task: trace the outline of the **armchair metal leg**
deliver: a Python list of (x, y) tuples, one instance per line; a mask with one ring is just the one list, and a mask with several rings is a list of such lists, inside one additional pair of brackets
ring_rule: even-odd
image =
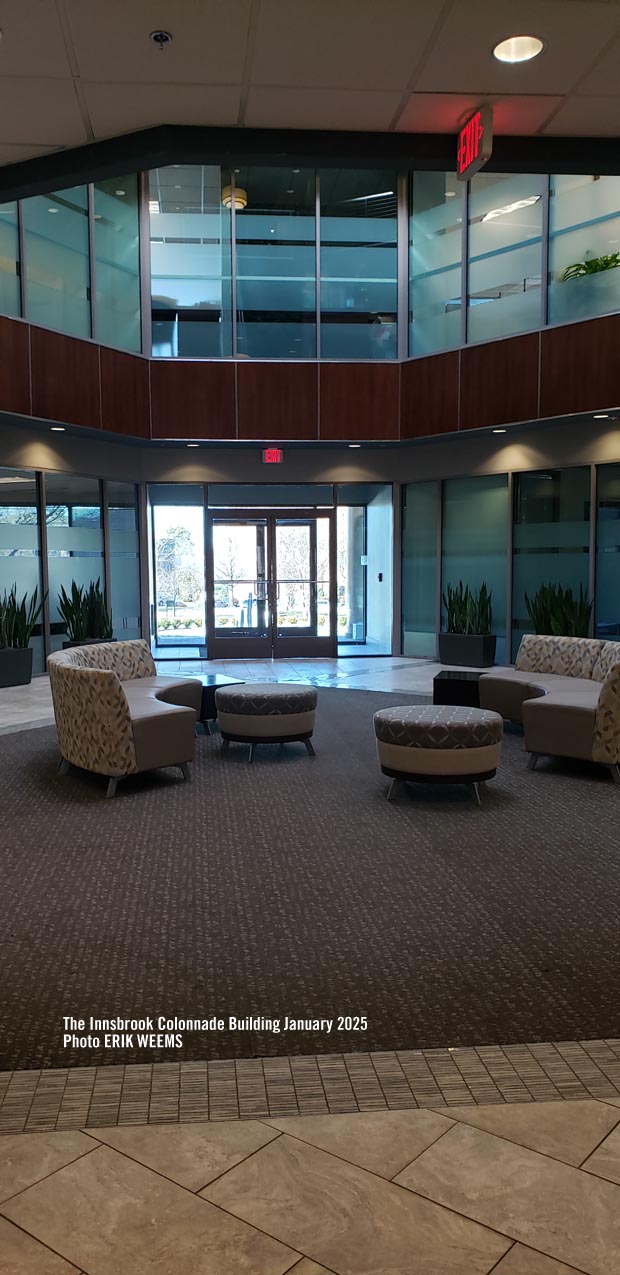
[(230, 743), (231, 742), (227, 739), (222, 739), (221, 747), (221, 751), (224, 752), (228, 750)]
[(536, 768), (537, 763), (540, 757), (540, 753), (530, 752), (528, 756), (527, 766), (528, 770), (534, 771)]
[(190, 781), (191, 777), (190, 768), (188, 763), (182, 763), (180, 766), (184, 780)]
[(63, 775), (67, 774), (69, 770), (69, 762), (65, 758), (61, 756), (57, 768), (58, 774)]
[(620, 785), (620, 764), (616, 763), (611, 765), (610, 768), (613, 782)]
[(316, 755), (311, 741), (309, 739), (304, 741), (307, 752), (309, 756), (313, 757)]
[(387, 794), (387, 801), (393, 801), (397, 795), (400, 782), (397, 778), (393, 778), (388, 789)]
[(473, 790), (475, 799), (479, 808), (481, 808), (482, 802), (481, 803), (480, 789), (479, 782), (473, 781), (472, 786)]
[(106, 794), (107, 798), (111, 798), (115, 795), (118, 783), (118, 777), (110, 777), (108, 783), (107, 791)]
[(250, 763), (253, 761), (254, 745), (252, 742), (249, 746), (249, 757), (248, 759)]

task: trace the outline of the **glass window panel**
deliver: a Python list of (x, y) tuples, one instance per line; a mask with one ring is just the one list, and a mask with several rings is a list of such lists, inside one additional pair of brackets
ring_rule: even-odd
[(595, 632), (597, 637), (620, 640), (620, 465), (602, 465), (598, 470), (596, 574)]
[(245, 521), (213, 522), (214, 610), (215, 629), (243, 630), (256, 634), (266, 632), (267, 616), (267, 593), (265, 584), (266, 550), (266, 521)]
[(141, 347), (140, 314), (140, 272), (139, 249), (138, 182), (136, 175), (107, 179), (94, 184), (95, 312), (96, 332), (97, 340), (105, 344), (132, 351), (139, 351)]
[(461, 343), (461, 270), (465, 184), (458, 182), (453, 174), (438, 172), (417, 172), (412, 175), (411, 205), (409, 227), (409, 355), (424, 355), (455, 347)]
[(60, 474), (47, 474), (45, 480), (46, 506), (46, 523), (48, 550), (49, 600), (50, 623), (52, 627), (51, 650), (59, 650), (66, 637), (58, 607), (59, 593), (61, 586), (69, 593), (73, 582), (88, 589), (90, 582), (99, 582), (104, 589), (103, 538), (99, 480)]
[(396, 173), (384, 170), (366, 171), (327, 169), (320, 171), (320, 195), (321, 355), (325, 358), (395, 359), (397, 355), (397, 220)]
[(549, 218), (549, 323), (577, 320), (620, 309), (620, 271), (619, 267), (605, 268), (567, 280), (563, 279), (564, 272), (573, 265), (597, 262), (602, 268), (606, 263), (600, 259), (620, 252), (620, 176), (554, 175), (551, 179)]
[(158, 651), (175, 646), (183, 655), (183, 648), (192, 647), (194, 653), (197, 646), (205, 642), (206, 630), (205, 601), (205, 551), (203, 489), (197, 486), (178, 484), (163, 484), (149, 488), (152, 519), (152, 557), (151, 596), (155, 644)]
[(457, 585), (460, 580), (472, 590), (478, 591), (484, 581), (491, 592), (493, 613), (492, 630), (497, 637), (496, 662), (500, 664), (506, 663), (506, 587), (508, 532), (508, 475), (491, 475), (446, 480), (443, 486), (442, 586), (444, 594), (448, 584)]
[(437, 558), (438, 523), (440, 508), (441, 486), (439, 482), (406, 484), (403, 495), (402, 548), (402, 609), (403, 655), (435, 658), (437, 653), (437, 591), (438, 581)]
[(9, 316), (19, 316), (21, 312), (20, 283), (18, 270), (19, 256), (19, 245), (17, 201), (0, 204), (0, 313)]
[(467, 340), (478, 341), (499, 337), (541, 327), (542, 233), (542, 216), (546, 179), (543, 175), (479, 173), (471, 180), (469, 202), (468, 296)]
[(531, 599), (542, 583), (570, 587), (578, 595), (580, 586), (587, 592), (588, 582), (590, 498), (590, 473), (587, 467), (539, 471), (516, 475), (513, 580), (513, 659), (516, 654), (522, 634), (532, 631), (525, 600), (526, 592)]
[(230, 208), (222, 201), (230, 187), (230, 175), (215, 165), (176, 165), (151, 171), (149, 179), (150, 239), (151, 247), (152, 356), (171, 357), (230, 357), (232, 353)]
[(337, 509), (337, 615), (339, 644), (364, 643), (366, 635), (365, 616), (366, 588), (366, 568), (364, 560), (366, 552), (366, 511), (364, 506), (342, 504)]
[(26, 287), (26, 317), (30, 322), (77, 336), (91, 336), (87, 186), (78, 186), (64, 191), (28, 198), (22, 202)]
[[(40, 539), (36, 478), (33, 472), (8, 469), (0, 469), (0, 596), (16, 585), (19, 599), (26, 593), (29, 597), (37, 590), (39, 603), (42, 597)], [(33, 652), (33, 673), (44, 672), (44, 648), (41, 622), (31, 641)]]
[(313, 169), (303, 169), (250, 167), (236, 170), (236, 187), (247, 194), (247, 207), (236, 212), (237, 347), (240, 356), (267, 358), (311, 358), (316, 356), (316, 257), (315, 174)]
[(118, 639), (140, 638), (141, 634), (140, 573), (137, 489), (133, 483), (107, 482), (107, 489), (110, 565), (110, 585), (113, 632)]

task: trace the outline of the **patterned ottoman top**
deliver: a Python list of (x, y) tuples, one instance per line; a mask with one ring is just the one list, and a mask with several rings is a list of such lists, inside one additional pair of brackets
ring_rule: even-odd
[(290, 683), (251, 683), (216, 689), (215, 695), (216, 705), (219, 712), (255, 716), (295, 714), (310, 711), (317, 706), (317, 692), (314, 687)]
[(450, 706), (445, 707), (412, 705), (381, 710), (374, 714), (374, 724), (376, 737), (383, 742), (405, 747), (436, 749), (478, 748), (498, 743), (502, 739), (503, 721), (499, 714), (490, 711), (464, 707)]

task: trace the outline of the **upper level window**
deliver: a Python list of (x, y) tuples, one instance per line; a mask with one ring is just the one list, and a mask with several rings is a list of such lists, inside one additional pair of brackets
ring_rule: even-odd
[(0, 204), (0, 313), (9, 316), (19, 316), (21, 312), (20, 287), (18, 271), (19, 255), (19, 245), (17, 201)]
[(423, 355), (455, 347), (461, 343), (461, 269), (465, 188), (453, 174), (441, 172), (415, 172), (412, 177), (409, 235), (409, 351), (410, 355)]
[(482, 173), (471, 179), (469, 199), (469, 238), (467, 339), (474, 342), (526, 331), (542, 326), (541, 292), (542, 266), (542, 216), (546, 179), (543, 175)]
[(325, 169), (320, 171), (320, 196), (321, 354), (322, 358), (395, 359), (397, 354), (397, 177), (395, 172), (380, 170), (355, 170)]
[(76, 336), (87, 337), (91, 336), (89, 260), (88, 205), (87, 187), (85, 185), (49, 194), (34, 196), (23, 201), (22, 206), (26, 283), (26, 317), (30, 322)]
[(141, 350), (138, 190), (137, 175), (127, 177), (106, 179), (96, 183), (94, 189), (95, 321), (95, 333), (98, 340), (105, 344), (129, 350)]
[(554, 175), (551, 179), (549, 219), (549, 322), (554, 323), (577, 320), (620, 309), (620, 176)]

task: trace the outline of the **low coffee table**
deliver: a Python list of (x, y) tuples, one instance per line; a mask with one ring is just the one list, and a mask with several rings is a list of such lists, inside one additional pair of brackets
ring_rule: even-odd
[(433, 705), (459, 706), (476, 708), (480, 708), (479, 693), (479, 685), (480, 673), (466, 670), (442, 670), (433, 678)]
[(207, 734), (211, 732), (209, 723), (217, 718), (217, 710), (215, 700), (215, 693), (217, 688), (246, 684), (240, 679), (233, 679), (223, 675), (210, 673), (198, 675), (196, 679), (202, 683), (202, 694), (199, 721), (203, 726)]

